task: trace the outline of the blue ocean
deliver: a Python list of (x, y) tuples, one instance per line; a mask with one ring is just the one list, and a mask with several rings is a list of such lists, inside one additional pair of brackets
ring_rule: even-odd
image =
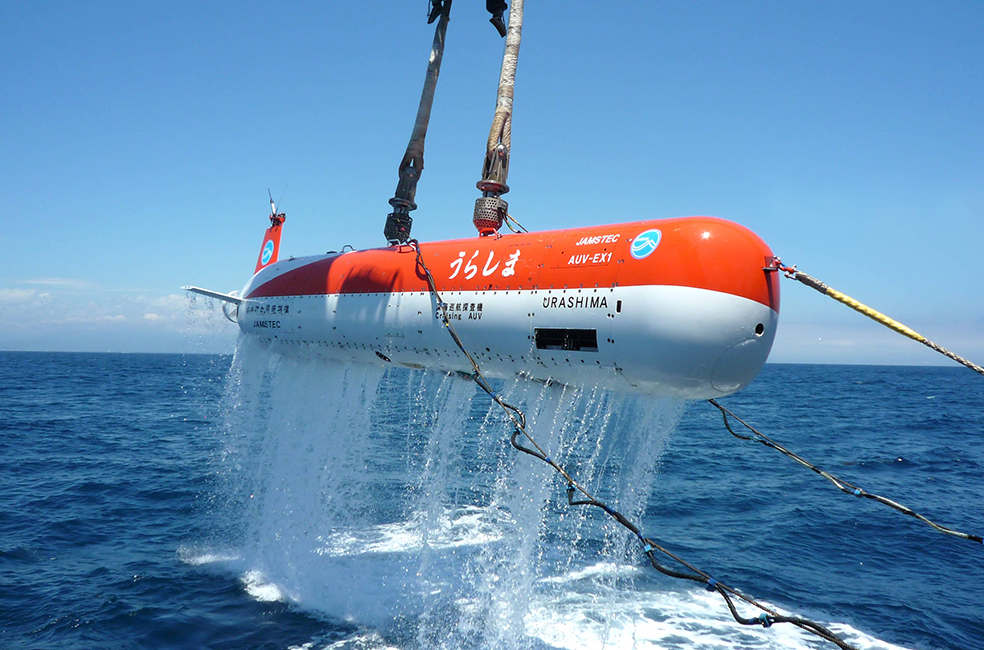
[[(564, 484), (547, 465), (512, 449), (507, 419), (469, 379), (406, 369), (343, 364), (304, 356), (283, 356), (244, 340), (233, 356), (2, 352), (0, 368), (0, 649), (131, 648), (407, 649), (815, 649), (836, 647), (789, 625), (740, 627), (716, 592), (654, 572), (634, 538), (597, 509), (568, 506)], [(517, 380), (495, 383), (507, 399), (525, 408), (533, 435), (578, 480), (643, 527), (645, 534), (693, 565), (783, 613), (807, 617), (828, 627), (859, 649), (984, 649), (984, 549), (866, 499), (843, 494), (821, 477), (771, 449), (730, 436), (713, 406)], [(899, 502), (946, 526), (975, 534), (984, 533), (984, 379), (961, 367), (769, 365), (745, 391), (720, 402), (763, 432), (838, 477)], [(746, 617), (760, 613), (739, 603)]]

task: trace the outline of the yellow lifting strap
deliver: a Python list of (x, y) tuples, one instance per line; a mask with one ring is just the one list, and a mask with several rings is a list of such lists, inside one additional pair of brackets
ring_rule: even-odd
[(893, 330), (907, 337), (917, 341), (984, 376), (984, 368), (931, 341), (914, 330), (878, 311), (861, 303), (853, 298), (828, 286), (819, 280), (811, 276), (797, 270), (795, 266), (784, 266), (778, 258), (774, 258), (772, 268), (781, 271), (789, 278), (796, 280), (841, 303)]

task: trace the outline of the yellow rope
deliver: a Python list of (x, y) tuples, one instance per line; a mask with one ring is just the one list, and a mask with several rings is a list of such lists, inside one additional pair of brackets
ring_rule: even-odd
[(826, 294), (832, 298), (848, 306), (866, 316), (903, 335), (922, 343), (926, 343), (927, 339), (910, 328), (880, 312), (865, 305), (843, 293), (828, 287)]
[(777, 257), (774, 263), (775, 268), (784, 272), (787, 277), (794, 279), (850, 307), (856, 311), (905, 336), (921, 343), (984, 376), (984, 368), (938, 345), (910, 328), (880, 312), (863, 304), (847, 295), (828, 286), (824, 283), (804, 273), (797, 271), (795, 267), (785, 267)]

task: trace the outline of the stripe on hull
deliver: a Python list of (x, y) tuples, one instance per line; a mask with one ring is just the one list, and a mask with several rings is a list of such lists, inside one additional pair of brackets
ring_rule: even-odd
[[(535, 233), (475, 238), (421, 244), (423, 256), (441, 291), (531, 290), (628, 286), (665, 285), (698, 288), (745, 297), (779, 311), (779, 295), (777, 274), (759, 273), (773, 255), (767, 246), (752, 231), (731, 222), (709, 217), (692, 217)], [(416, 264), (415, 252), (409, 245), (291, 260), (273, 265), (258, 273), (244, 291), (247, 297), (406, 292), (427, 291), (426, 279)], [(659, 239), (649, 238), (647, 247), (647, 233), (659, 232)]]
[[(766, 360), (775, 332), (778, 314), (762, 304), (732, 295), (693, 288), (645, 286), (582, 290), (488, 291), (453, 291), (444, 293), (455, 328), (463, 342), (489, 376), (508, 377), (522, 372), (534, 378), (697, 399), (732, 394), (752, 380)], [(324, 357), (381, 363), (377, 353), (401, 365), (468, 372), (472, 369), (444, 329), (434, 297), (427, 292), (407, 292), (252, 298), (240, 305), (239, 323), (244, 332), (272, 342), (288, 353), (292, 348), (316, 349)], [(580, 340), (557, 338), (572, 334)]]

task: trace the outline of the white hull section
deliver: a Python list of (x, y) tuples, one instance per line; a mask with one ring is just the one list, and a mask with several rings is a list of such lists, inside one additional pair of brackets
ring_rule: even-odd
[[(697, 399), (724, 396), (747, 386), (764, 365), (775, 335), (778, 314), (761, 303), (733, 295), (701, 289), (672, 286), (637, 286), (590, 289), (442, 292), (457, 334), (487, 376), (505, 378), (519, 373), (538, 379)], [(238, 321), (243, 333), (269, 341), (281, 352), (303, 349), (326, 357), (372, 363), (395, 363), (410, 367), (469, 372), (473, 370), (444, 327), (436, 301), (430, 292), (339, 294), (246, 299), (238, 308)]]

